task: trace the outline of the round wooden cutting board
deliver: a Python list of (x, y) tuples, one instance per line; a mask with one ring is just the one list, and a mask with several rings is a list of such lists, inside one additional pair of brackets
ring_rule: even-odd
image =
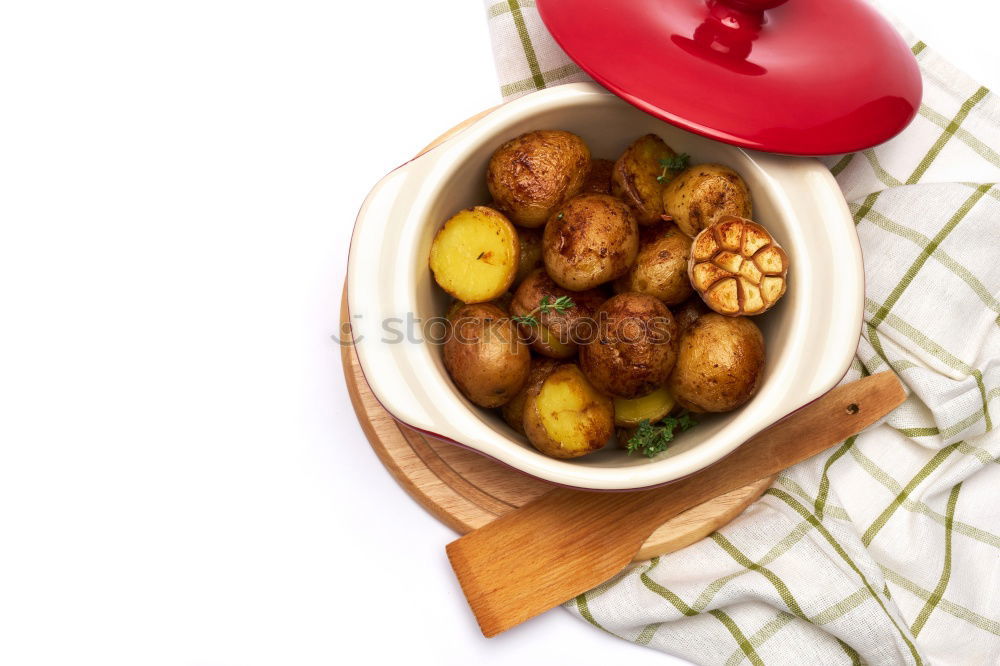
[[(403, 488), (429, 512), (461, 534), (474, 530), (542, 495), (556, 486), (517, 471), (501, 463), (453, 444), (435, 439), (398, 423), (378, 402), (364, 378), (353, 345), (347, 343), (350, 327), (345, 286), (341, 310), (342, 361), (348, 390), (359, 421), (371, 445), (383, 464)], [(652, 534), (635, 556), (637, 561), (672, 552), (698, 541), (735, 518), (770, 486), (774, 477), (769, 477), (699, 505), (666, 522)], [(471, 118), (442, 135), (420, 153), (429, 151), (493, 109)]]

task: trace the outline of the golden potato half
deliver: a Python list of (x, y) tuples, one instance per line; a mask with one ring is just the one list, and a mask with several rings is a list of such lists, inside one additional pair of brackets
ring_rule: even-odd
[(540, 357), (532, 357), (528, 378), (521, 390), (516, 393), (513, 398), (500, 408), (503, 419), (520, 434), (525, 434), (524, 425), (524, 408), (530, 390), (538, 385), (560, 365), (559, 361), (550, 358)]
[(547, 272), (558, 285), (573, 291), (583, 291), (613, 280), (626, 273), (635, 261), (639, 246), (638, 227), (628, 207), (612, 196), (597, 194), (582, 194), (572, 199), (559, 209), (546, 226), (543, 238), (543, 258)]
[(448, 293), (464, 303), (480, 303), (492, 300), (503, 294), (513, 283), (519, 267), (520, 244), (516, 229), (503, 214), (489, 207), (478, 206), (460, 212), (445, 222), (434, 238), (431, 248), (429, 263), (436, 282)]
[(678, 155), (656, 134), (648, 134), (640, 138), (630, 145), (615, 164), (612, 173), (612, 193), (620, 198), (632, 209), (637, 221), (641, 225), (649, 225), (659, 222), (663, 213), (663, 196), (664, 184), (676, 174), (676, 170), (666, 169), (664, 165)]
[(667, 305), (679, 304), (692, 295), (693, 291), (688, 275), (688, 263), (691, 245), (691, 239), (679, 231), (676, 225), (660, 223), (640, 228), (640, 242), (637, 258), (627, 274), (618, 279), (614, 285), (617, 293), (634, 292), (645, 293), (660, 299)]
[(689, 274), (692, 285), (708, 307), (720, 314), (732, 316), (761, 314), (771, 308), (786, 291), (789, 258), (764, 227), (748, 219), (736, 217), (727, 217), (702, 231), (694, 240), (689, 265)]
[(492, 156), (487, 169), (487, 186), (496, 204), (514, 223), (526, 227), (539, 227), (544, 225), (555, 209), (580, 192), (590, 170), (591, 154), (584, 141), (577, 135), (562, 130), (540, 130), (524, 134), (503, 144)]
[(631, 399), (614, 397), (613, 402), (615, 413), (615, 425), (621, 427), (636, 427), (644, 420), (654, 423), (666, 417), (672, 410), (676, 404), (676, 400), (667, 388), (661, 387), (642, 397)]
[(752, 217), (751, 195), (747, 186), (739, 174), (729, 167), (717, 164), (702, 164), (688, 167), (667, 184), (662, 193), (662, 210), (687, 236), (694, 237), (703, 229), (726, 216)]
[(751, 398), (758, 388), (765, 363), (765, 348), (762, 334), (757, 326), (747, 317), (725, 317), (715, 313), (709, 313), (701, 316), (685, 330), (681, 336), (677, 359), (668, 386), (680, 406), (695, 412), (726, 412), (741, 406)]
[(452, 325), (451, 333), (443, 345), (443, 358), (446, 369), (461, 392), (471, 401), (483, 407), (498, 407), (509, 401), (524, 385), (528, 376), (531, 358), (529, 349), (519, 339), (514, 323), (500, 308), (492, 304), (473, 304), (462, 306), (452, 313), (449, 320)]
[(598, 335), (593, 341), (580, 348), (581, 367), (588, 378), (598, 389), (613, 396), (631, 399), (647, 395), (665, 384), (675, 363), (677, 351), (677, 326), (669, 309), (655, 297), (637, 293), (627, 293), (614, 296), (603, 304), (597, 313)]
[(614, 410), (611, 399), (596, 390), (575, 364), (564, 364), (553, 371), (538, 385), (529, 390), (524, 409), (524, 430), (531, 444), (542, 453), (557, 458), (574, 458), (591, 453), (603, 447), (614, 433)]

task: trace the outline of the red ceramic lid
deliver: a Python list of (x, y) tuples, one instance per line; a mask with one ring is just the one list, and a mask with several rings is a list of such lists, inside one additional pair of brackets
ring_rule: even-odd
[(599, 83), (642, 110), (682, 128), (721, 141), (763, 151), (801, 155), (839, 154), (864, 149), (885, 141), (903, 130), (917, 113), (922, 92), (919, 68), (908, 46), (883, 17), (863, 0), (537, 0), (537, 7), (549, 31), (568, 55)]

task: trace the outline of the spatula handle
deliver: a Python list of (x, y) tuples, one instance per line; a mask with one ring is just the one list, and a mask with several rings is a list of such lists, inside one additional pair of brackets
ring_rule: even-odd
[(767, 477), (810, 457), (874, 423), (906, 399), (903, 387), (890, 371), (839, 387), (752, 438), (729, 456), (702, 471), (660, 488), (626, 493), (599, 493), (565, 489), (556, 489), (448, 545), (448, 556), (484, 634), (491, 637), (612, 577), (628, 564), (645, 539), (662, 523), (689, 508), (758, 479)]

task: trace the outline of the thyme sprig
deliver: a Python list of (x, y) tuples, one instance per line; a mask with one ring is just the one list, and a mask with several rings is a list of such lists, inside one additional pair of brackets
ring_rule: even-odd
[(667, 417), (654, 426), (648, 419), (641, 421), (636, 432), (627, 442), (627, 448), (629, 455), (638, 452), (651, 458), (666, 450), (673, 439), (678, 428), (683, 432), (688, 430), (698, 424), (689, 413), (683, 413), (676, 417)]
[(550, 301), (549, 295), (543, 296), (538, 306), (527, 314), (512, 317), (513, 322), (531, 326), (538, 326), (539, 322), (535, 315), (539, 313), (546, 314), (553, 312), (562, 313), (576, 306), (570, 296), (560, 296), (554, 301)]
[(691, 157), (685, 153), (681, 153), (658, 161), (663, 168), (662, 174), (657, 177), (657, 182), (663, 184), (671, 179), (667, 173), (672, 170), (679, 171), (687, 168)]

